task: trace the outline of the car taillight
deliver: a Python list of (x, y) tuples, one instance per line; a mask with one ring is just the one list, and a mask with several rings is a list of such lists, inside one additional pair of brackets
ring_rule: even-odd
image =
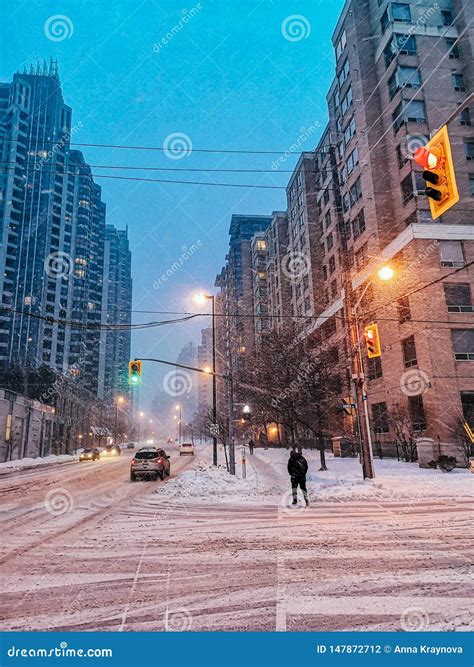
[(131, 465), (135, 465), (137, 462), (134, 458), (133, 460), (132, 458)]
[(164, 462), (162, 458), (157, 458), (156, 461), (158, 463), (162, 463)]

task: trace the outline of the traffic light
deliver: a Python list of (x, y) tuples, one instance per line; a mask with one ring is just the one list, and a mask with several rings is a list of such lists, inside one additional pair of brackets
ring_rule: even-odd
[(367, 353), (368, 358), (373, 358), (381, 356), (381, 349), (378, 328), (377, 324), (371, 323), (364, 328), (364, 335), (366, 343)]
[(128, 372), (128, 385), (134, 385), (142, 383), (142, 361), (137, 360), (129, 361)]
[(433, 220), (437, 218), (459, 201), (459, 194), (457, 188), (448, 132), (446, 124), (432, 137), (426, 146), (417, 148), (413, 156), (415, 161), (425, 169), (422, 174), (427, 186), (425, 192), (429, 199), (430, 208)]

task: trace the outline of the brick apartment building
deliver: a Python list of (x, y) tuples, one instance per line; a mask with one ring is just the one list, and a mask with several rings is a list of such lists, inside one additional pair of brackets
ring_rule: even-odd
[[(397, 419), (402, 419), (412, 433), (434, 439), (433, 453), (449, 453), (461, 438), (462, 420), (474, 421), (474, 327), (472, 294), (474, 269), (468, 264), (474, 260), (474, 142), (471, 121), (472, 109), (459, 107), (474, 85), (472, 7), (466, 0), (442, 0), (434, 5), (376, 0), (346, 1), (333, 34), (336, 73), (327, 95), (329, 121), (314, 151), (302, 154), (287, 187), (288, 212), (274, 214), (265, 231), (267, 305), (275, 327), (287, 312), (305, 324), (305, 334), (310, 344), (330, 348), (335, 370), (341, 377), (341, 396), (354, 395), (354, 328), (351, 308), (359, 301), (360, 326), (376, 320), (380, 332), (382, 357), (364, 363), (373, 440), (383, 443), (394, 442)], [(460, 200), (451, 210), (433, 222), (420, 169), (411, 158), (416, 147), (422, 145), (450, 117), (449, 130)], [(253, 351), (254, 332), (241, 324), (238, 337), (227, 339), (234, 348)], [(248, 249), (238, 267), (240, 284), (253, 281)], [(376, 270), (388, 262), (395, 271), (392, 281), (380, 282)], [(347, 417), (343, 431), (355, 430), (354, 417)], [(281, 282), (283, 276), (290, 281), (285, 294)], [(228, 263), (229, 273), (234, 272), (231, 252)], [(249, 300), (241, 310), (248, 312)]]

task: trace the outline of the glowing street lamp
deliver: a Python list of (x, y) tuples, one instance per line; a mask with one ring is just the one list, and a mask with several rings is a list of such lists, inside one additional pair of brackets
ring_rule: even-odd
[(395, 273), (393, 269), (393, 268), (388, 265), (383, 265), (378, 271), (378, 276), (380, 280), (384, 281), (388, 281), (392, 279), (394, 277)]

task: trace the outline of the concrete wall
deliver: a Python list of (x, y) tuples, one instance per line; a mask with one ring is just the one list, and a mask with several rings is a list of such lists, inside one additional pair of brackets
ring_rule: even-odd
[(53, 424), (55, 416), (51, 407), (6, 390), (0, 390), (0, 462), (22, 458), (34, 458), (40, 456), (46, 456), (51, 453)]

